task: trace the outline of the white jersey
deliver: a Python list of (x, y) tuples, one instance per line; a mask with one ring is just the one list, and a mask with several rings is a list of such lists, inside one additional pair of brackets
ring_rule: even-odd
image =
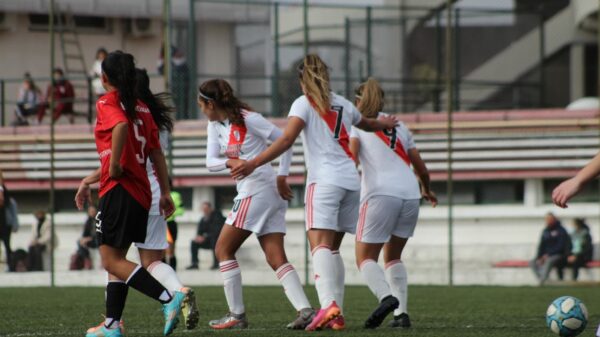
[(416, 147), (411, 132), (401, 121), (395, 128), (371, 133), (353, 127), (351, 137), (356, 138), (360, 141), (359, 157), (362, 169), (361, 203), (374, 195), (380, 195), (391, 196), (403, 199), (421, 199), (419, 184), (411, 167), (408, 155), (409, 150)]
[[(161, 192), (157, 177), (151, 160), (147, 160), (146, 165), (146, 169), (151, 190), (152, 196), (152, 201), (150, 210), (148, 215), (160, 215), (160, 209), (159, 204)], [(159, 139), (163, 152), (168, 151), (168, 139), (169, 135), (167, 130), (161, 130), (159, 133)]]
[(323, 116), (313, 107), (308, 98), (304, 95), (295, 100), (291, 107), (288, 117), (297, 117), (303, 120), (305, 125), (301, 135), (303, 143), (305, 160), (308, 172), (307, 185), (317, 183), (337, 186), (349, 190), (356, 191), (360, 189), (360, 180), (349, 146), (349, 133), (352, 126), (358, 124), (362, 118), (360, 113), (353, 104), (343, 97), (331, 92), (331, 107), (327, 114)]
[[(269, 141), (274, 141), (282, 135), (282, 131), (258, 113), (243, 110), (244, 125), (238, 125), (232, 124), (227, 120), (221, 122), (215, 121), (208, 122), (207, 131), (207, 144), (206, 164), (211, 173), (227, 169), (226, 164), (228, 159), (234, 159), (251, 160), (266, 149)], [(276, 186), (276, 179), (275, 172), (271, 164), (265, 164), (255, 169), (252, 174), (236, 182), (238, 194), (234, 200), (246, 198), (255, 194), (266, 188), (272, 188)], [(292, 155), (292, 148), (282, 155), (278, 175), (288, 176)]]

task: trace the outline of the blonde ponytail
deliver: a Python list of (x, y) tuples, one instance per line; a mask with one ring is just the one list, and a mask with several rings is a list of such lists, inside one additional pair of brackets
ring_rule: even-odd
[(300, 80), (303, 86), (306, 95), (319, 113), (324, 114), (330, 110), (330, 88), (328, 67), (317, 54), (309, 54), (304, 58), (299, 71)]
[(378, 113), (382, 111), (384, 106), (384, 92), (377, 80), (371, 77), (365, 82), (360, 85), (355, 91), (356, 97), (359, 101), (358, 105), (357, 107), (364, 117), (369, 118), (376, 118)]

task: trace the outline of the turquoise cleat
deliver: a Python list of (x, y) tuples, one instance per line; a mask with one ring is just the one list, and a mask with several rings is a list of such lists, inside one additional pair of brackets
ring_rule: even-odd
[(108, 329), (103, 325), (96, 328), (88, 330), (87, 334), (86, 332), (86, 337), (121, 337), (125, 336), (122, 333), (121, 328), (112, 329)]
[(173, 295), (172, 301), (163, 305), (163, 311), (165, 319), (165, 323), (164, 334), (166, 336), (170, 335), (176, 327), (179, 322), (179, 315), (181, 314), (184, 303), (185, 298), (185, 294), (177, 290)]

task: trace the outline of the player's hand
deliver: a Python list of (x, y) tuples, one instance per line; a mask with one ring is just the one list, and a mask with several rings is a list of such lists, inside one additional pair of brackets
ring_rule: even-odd
[(278, 176), (277, 179), (277, 188), (280, 195), (283, 200), (289, 201), (293, 199), (293, 194), (292, 190), (290, 186), (287, 182), (287, 176)]
[(431, 203), (432, 207), (434, 208), (437, 206), (438, 202), (438, 201), (437, 197), (433, 191), (429, 190), (427, 191), (423, 191), (422, 193), (422, 197), (426, 200)]
[(78, 188), (78, 190), (75, 197), (75, 203), (78, 210), (83, 210), (85, 203), (87, 202), (92, 203), (90, 188), (88, 184), (86, 184), (82, 181)]
[(394, 116), (387, 116), (383, 115), (379, 117), (378, 118), (378, 119), (381, 124), (385, 126), (385, 129), (390, 129), (394, 128), (397, 124), (398, 123), (398, 119)]
[(175, 211), (175, 206), (170, 194), (162, 194), (160, 198), (159, 204), (161, 212), (165, 219), (169, 218)]
[(253, 173), (253, 172), (256, 168), (252, 161), (248, 161), (240, 160), (235, 163), (235, 164), (236, 165), (231, 167), (231, 175), (234, 179), (239, 180), (240, 180), (248, 176)]
[(4, 190), (0, 190), (0, 207), (3, 207), (4, 205), (5, 199), (4, 194)]
[(121, 177), (123, 173), (123, 169), (119, 162), (114, 164), (111, 163), (109, 169), (109, 174), (112, 179), (117, 179)]
[(582, 185), (576, 177), (566, 180), (554, 189), (552, 193), (552, 199), (554, 203), (558, 206), (562, 208), (568, 208), (567, 202), (581, 190)]

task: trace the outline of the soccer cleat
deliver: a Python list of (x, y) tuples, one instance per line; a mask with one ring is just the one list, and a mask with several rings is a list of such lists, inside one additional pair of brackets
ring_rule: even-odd
[(301, 330), (305, 329), (308, 324), (312, 321), (315, 315), (315, 310), (311, 308), (304, 308), (299, 311), (296, 319), (287, 325), (287, 329), (297, 330)]
[[(123, 334), (121, 330), (121, 327), (113, 329), (108, 329), (102, 324), (102, 325), (97, 327), (88, 329), (88, 332), (86, 333), (86, 337), (123, 337)], [(91, 333), (90, 330), (94, 330)]]
[(177, 325), (179, 321), (179, 316), (182, 310), (183, 304), (185, 298), (185, 294), (179, 291), (175, 291), (171, 301), (163, 305), (163, 312), (165, 319), (164, 335), (167, 336), (173, 332)]
[(209, 324), (213, 329), (221, 330), (222, 329), (244, 329), (248, 328), (248, 322), (245, 314), (238, 314), (228, 313), (220, 319), (210, 321)]
[(404, 313), (401, 314), (397, 316), (394, 316), (394, 319), (389, 323), (389, 327), (396, 328), (410, 328), (411, 326), (410, 318), (409, 318), (408, 314)]
[(329, 322), (326, 327), (335, 331), (340, 331), (345, 329), (345, 319), (343, 315), (341, 315), (337, 317)]
[(398, 308), (399, 302), (396, 298), (390, 295), (382, 299), (379, 305), (371, 314), (365, 322), (364, 327), (368, 329), (374, 329), (380, 326), (384, 319), (397, 308)]
[(195, 328), (198, 324), (199, 318), (199, 312), (194, 291), (191, 288), (185, 287), (180, 290), (185, 296), (183, 303), (182, 312), (186, 329), (190, 330)]
[[(102, 322), (97, 326), (89, 328), (86, 332), (88, 334), (90, 334), (97, 333), (95, 332), (101, 330), (102, 327), (104, 327), (104, 322)], [(119, 329), (123, 335), (125, 334), (124, 321), (122, 320), (120, 320), (119, 325)]]
[(312, 331), (319, 330), (326, 326), (329, 322), (337, 317), (341, 314), (341, 310), (334, 300), (327, 308), (320, 309), (315, 316), (310, 324), (306, 326), (305, 331)]

